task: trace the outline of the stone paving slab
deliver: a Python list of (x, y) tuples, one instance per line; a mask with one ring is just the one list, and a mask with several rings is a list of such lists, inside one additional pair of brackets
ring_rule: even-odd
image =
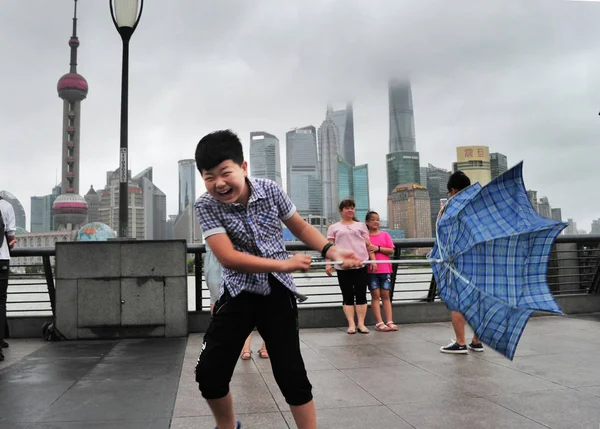
[[(537, 317), (530, 320), (513, 361), (508, 360), (488, 348), (483, 352), (466, 355), (445, 355), (438, 349), (453, 337), (450, 323), (401, 325), (399, 332), (347, 335), (344, 328), (301, 330), (301, 344), (313, 390), (320, 429), (408, 428), (427, 429), (460, 427), (464, 428), (577, 429), (597, 429), (600, 425), (600, 314), (578, 317)], [(150, 428), (155, 429), (215, 428), (207, 403), (202, 399), (194, 377), (194, 369), (203, 334), (192, 334), (186, 339), (144, 339), (47, 343), (36, 340), (13, 340), (5, 352), (6, 360), (0, 364), (0, 429)], [(252, 342), (252, 360), (238, 362), (231, 384), (237, 417), (244, 422), (244, 428), (277, 429), (296, 428), (287, 406), (273, 378), (270, 361), (257, 357), (262, 338), (255, 333)]]

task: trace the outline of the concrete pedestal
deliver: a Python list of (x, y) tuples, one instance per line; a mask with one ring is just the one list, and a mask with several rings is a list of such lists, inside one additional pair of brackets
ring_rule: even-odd
[(187, 274), (185, 241), (120, 241), (56, 243), (56, 326), (69, 339), (87, 339), (141, 337), (172, 337), (187, 336), (188, 330)]

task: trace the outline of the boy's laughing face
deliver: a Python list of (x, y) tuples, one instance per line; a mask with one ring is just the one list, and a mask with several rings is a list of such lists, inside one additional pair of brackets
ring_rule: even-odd
[(247, 162), (245, 161), (240, 165), (231, 160), (226, 160), (209, 170), (202, 170), (202, 176), (206, 189), (209, 194), (220, 202), (228, 204), (235, 203), (246, 204), (249, 197), (249, 187), (246, 182), (247, 173)]

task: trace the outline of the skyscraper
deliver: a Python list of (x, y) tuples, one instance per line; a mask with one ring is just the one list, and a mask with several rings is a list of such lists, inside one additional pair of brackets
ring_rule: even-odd
[(339, 134), (339, 143), (338, 154), (348, 163), (352, 166), (355, 166), (355, 148), (354, 135), (353, 112), (353, 104), (348, 102), (345, 109), (335, 110), (329, 104), (328, 109), (328, 113), (335, 124), (338, 128)]
[(464, 172), (468, 176), (472, 183), (479, 182), (481, 186), (485, 186), (491, 181), (490, 160), (489, 148), (486, 146), (463, 146), (456, 148), (457, 154), (457, 161), (454, 165), (454, 170), (457, 171), (459, 170)]
[(74, 0), (73, 32), (68, 44), (71, 50), (70, 61), (70, 71), (59, 79), (57, 86), (58, 95), (63, 101), (62, 163), (62, 171), (61, 175), (62, 193), (53, 203), (53, 214), (61, 229), (75, 229), (85, 221), (87, 216), (87, 204), (84, 198), (79, 194), (80, 168), (80, 135), (81, 101), (87, 97), (88, 89), (87, 81), (77, 71), (77, 49), (79, 45), (79, 40), (77, 36), (77, 0)]
[(552, 214), (551, 207), (549, 201), (547, 197), (541, 197), (539, 201), (538, 208), (538, 213), (542, 216), (548, 218), (552, 218)]
[[(127, 237), (132, 238), (152, 240), (167, 239), (166, 195), (153, 183), (153, 167), (148, 167), (133, 178), (129, 178), (128, 189), (128, 216), (130, 220), (128, 224)], [(114, 229), (118, 226), (119, 216), (119, 198), (120, 186), (119, 169), (107, 172), (107, 185), (100, 193), (101, 197), (99, 208), (99, 214), (100, 222), (104, 223)], [(131, 177), (131, 172), (128, 172), (128, 177)]]
[(552, 221), (553, 220), (561, 222), (562, 222), (562, 212), (561, 208), (551, 208)]
[(322, 185), (322, 198), (323, 216), (327, 218), (328, 222), (335, 222), (339, 217), (338, 204), (339, 206), (338, 183), (338, 175), (339, 129), (333, 121), (331, 117), (332, 110), (328, 109), (325, 119), (318, 130), (319, 159), (320, 167), (320, 174)]
[(411, 85), (409, 81), (405, 80), (392, 79), (389, 83), (388, 93), (389, 103), (389, 153), (403, 151), (416, 152), (416, 147), (414, 117), (412, 94)]
[(427, 168), (427, 188), (429, 192), (430, 202), (430, 214), (431, 220), (432, 236), (436, 237), (436, 225), (437, 219), (441, 206), (441, 200), (447, 198), (448, 193), (447, 188), (447, 184), (451, 174), (450, 172), (444, 169), (436, 167), (431, 164), (429, 164)]
[(355, 213), (358, 220), (364, 222), (367, 213), (370, 209), (369, 180), (368, 177), (368, 164), (363, 164), (352, 168), (353, 176), (353, 195), (356, 205)]
[(406, 238), (429, 238), (432, 236), (430, 216), (430, 205), (429, 194), (426, 188), (416, 183), (398, 185), (388, 197), (388, 227), (392, 229), (399, 229), (404, 231)]
[(508, 164), (506, 155), (499, 153), (490, 153), (490, 162), (491, 180), (492, 180), (499, 176), (508, 170)]
[(144, 211), (144, 223), (145, 239), (150, 240), (161, 240), (166, 239), (166, 223), (167, 219), (166, 208), (166, 196), (153, 182), (153, 167), (148, 167), (133, 178), (132, 181), (137, 184), (142, 191)]
[(420, 179), (419, 184), (421, 184), (423, 186), (428, 187), (427, 179), (428, 173), (428, 167), (420, 167), (419, 172), (420, 170)]
[[(390, 79), (388, 87), (389, 117), (389, 152), (386, 156), (387, 182), (387, 193), (389, 197), (399, 185), (422, 183), (419, 159), (419, 154), (416, 150), (415, 127), (411, 83), (405, 79)], [(393, 199), (388, 198), (388, 214), (395, 213), (390, 204), (398, 207), (397, 202), (393, 202)]]
[(539, 213), (538, 200), (537, 195), (537, 191), (533, 190), (527, 190), (526, 192), (529, 200), (535, 210)]
[(569, 219), (567, 221), (568, 225), (563, 231), (565, 236), (566, 235), (578, 235), (577, 223), (571, 218), (567, 218)]
[(387, 154), (386, 157), (387, 181), (387, 193), (389, 196), (398, 185), (410, 183), (420, 183), (420, 167), (419, 152), (412, 152), (402, 151)]
[(345, 199), (353, 199), (354, 194), (353, 175), (353, 170), (352, 166), (348, 163), (340, 156), (338, 156), (337, 170), (338, 174), (338, 204), (337, 208), (339, 214), (339, 202)]
[(179, 210), (178, 214), (181, 214), (189, 204), (194, 204), (196, 197), (195, 181), (196, 175), (195, 159), (185, 159), (178, 161), (179, 183)]
[(86, 223), (95, 222), (99, 222), (99, 215), (100, 197), (94, 189), (92, 185), (87, 193), (84, 197), (88, 205), (88, 214), (87, 218)]
[(282, 181), (280, 161), (280, 151), (278, 138), (266, 132), (250, 132), (250, 175), (255, 178), (266, 178), (274, 181), (280, 186), (282, 186)]
[[(116, 230), (118, 226), (119, 218), (120, 170), (118, 167), (116, 170), (107, 172), (107, 182), (105, 188), (99, 192), (101, 197), (99, 208), (99, 217), (101, 222)], [(128, 171), (128, 217), (129, 221), (126, 236), (129, 238), (146, 239), (144, 204), (144, 197), (143, 192), (138, 183), (131, 180), (131, 171)]]
[(311, 215), (316, 215), (320, 216), (322, 212), (322, 191), (320, 177), (316, 136), (316, 130), (314, 126), (308, 126), (295, 129), (286, 133), (286, 176), (287, 192), (292, 201), (296, 204), (298, 212), (303, 217)]
[(53, 230), (53, 225), (52, 206), (56, 196), (49, 194), (51, 195), (39, 196), (31, 196), (31, 224), (30, 231), (33, 233), (49, 232)]

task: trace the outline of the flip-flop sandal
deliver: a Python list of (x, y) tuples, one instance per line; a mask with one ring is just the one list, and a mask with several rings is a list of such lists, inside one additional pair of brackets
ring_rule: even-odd
[(386, 323), (387, 327), (392, 331), (398, 331), (398, 326), (391, 321)]
[(266, 349), (260, 349), (258, 352), (259, 357), (263, 359), (269, 359), (269, 357), (268, 353)]
[(350, 327), (347, 331), (347, 334), (356, 334), (356, 330), (354, 329), (350, 329)]
[(252, 351), (244, 351), (243, 353), (242, 351), (240, 358), (243, 360), (249, 360), (251, 359)]
[(375, 330), (381, 332), (388, 332), (391, 330), (384, 322), (380, 322), (375, 325)]
[(361, 328), (357, 328), (357, 331), (362, 334), (368, 334), (370, 331), (365, 327)]

